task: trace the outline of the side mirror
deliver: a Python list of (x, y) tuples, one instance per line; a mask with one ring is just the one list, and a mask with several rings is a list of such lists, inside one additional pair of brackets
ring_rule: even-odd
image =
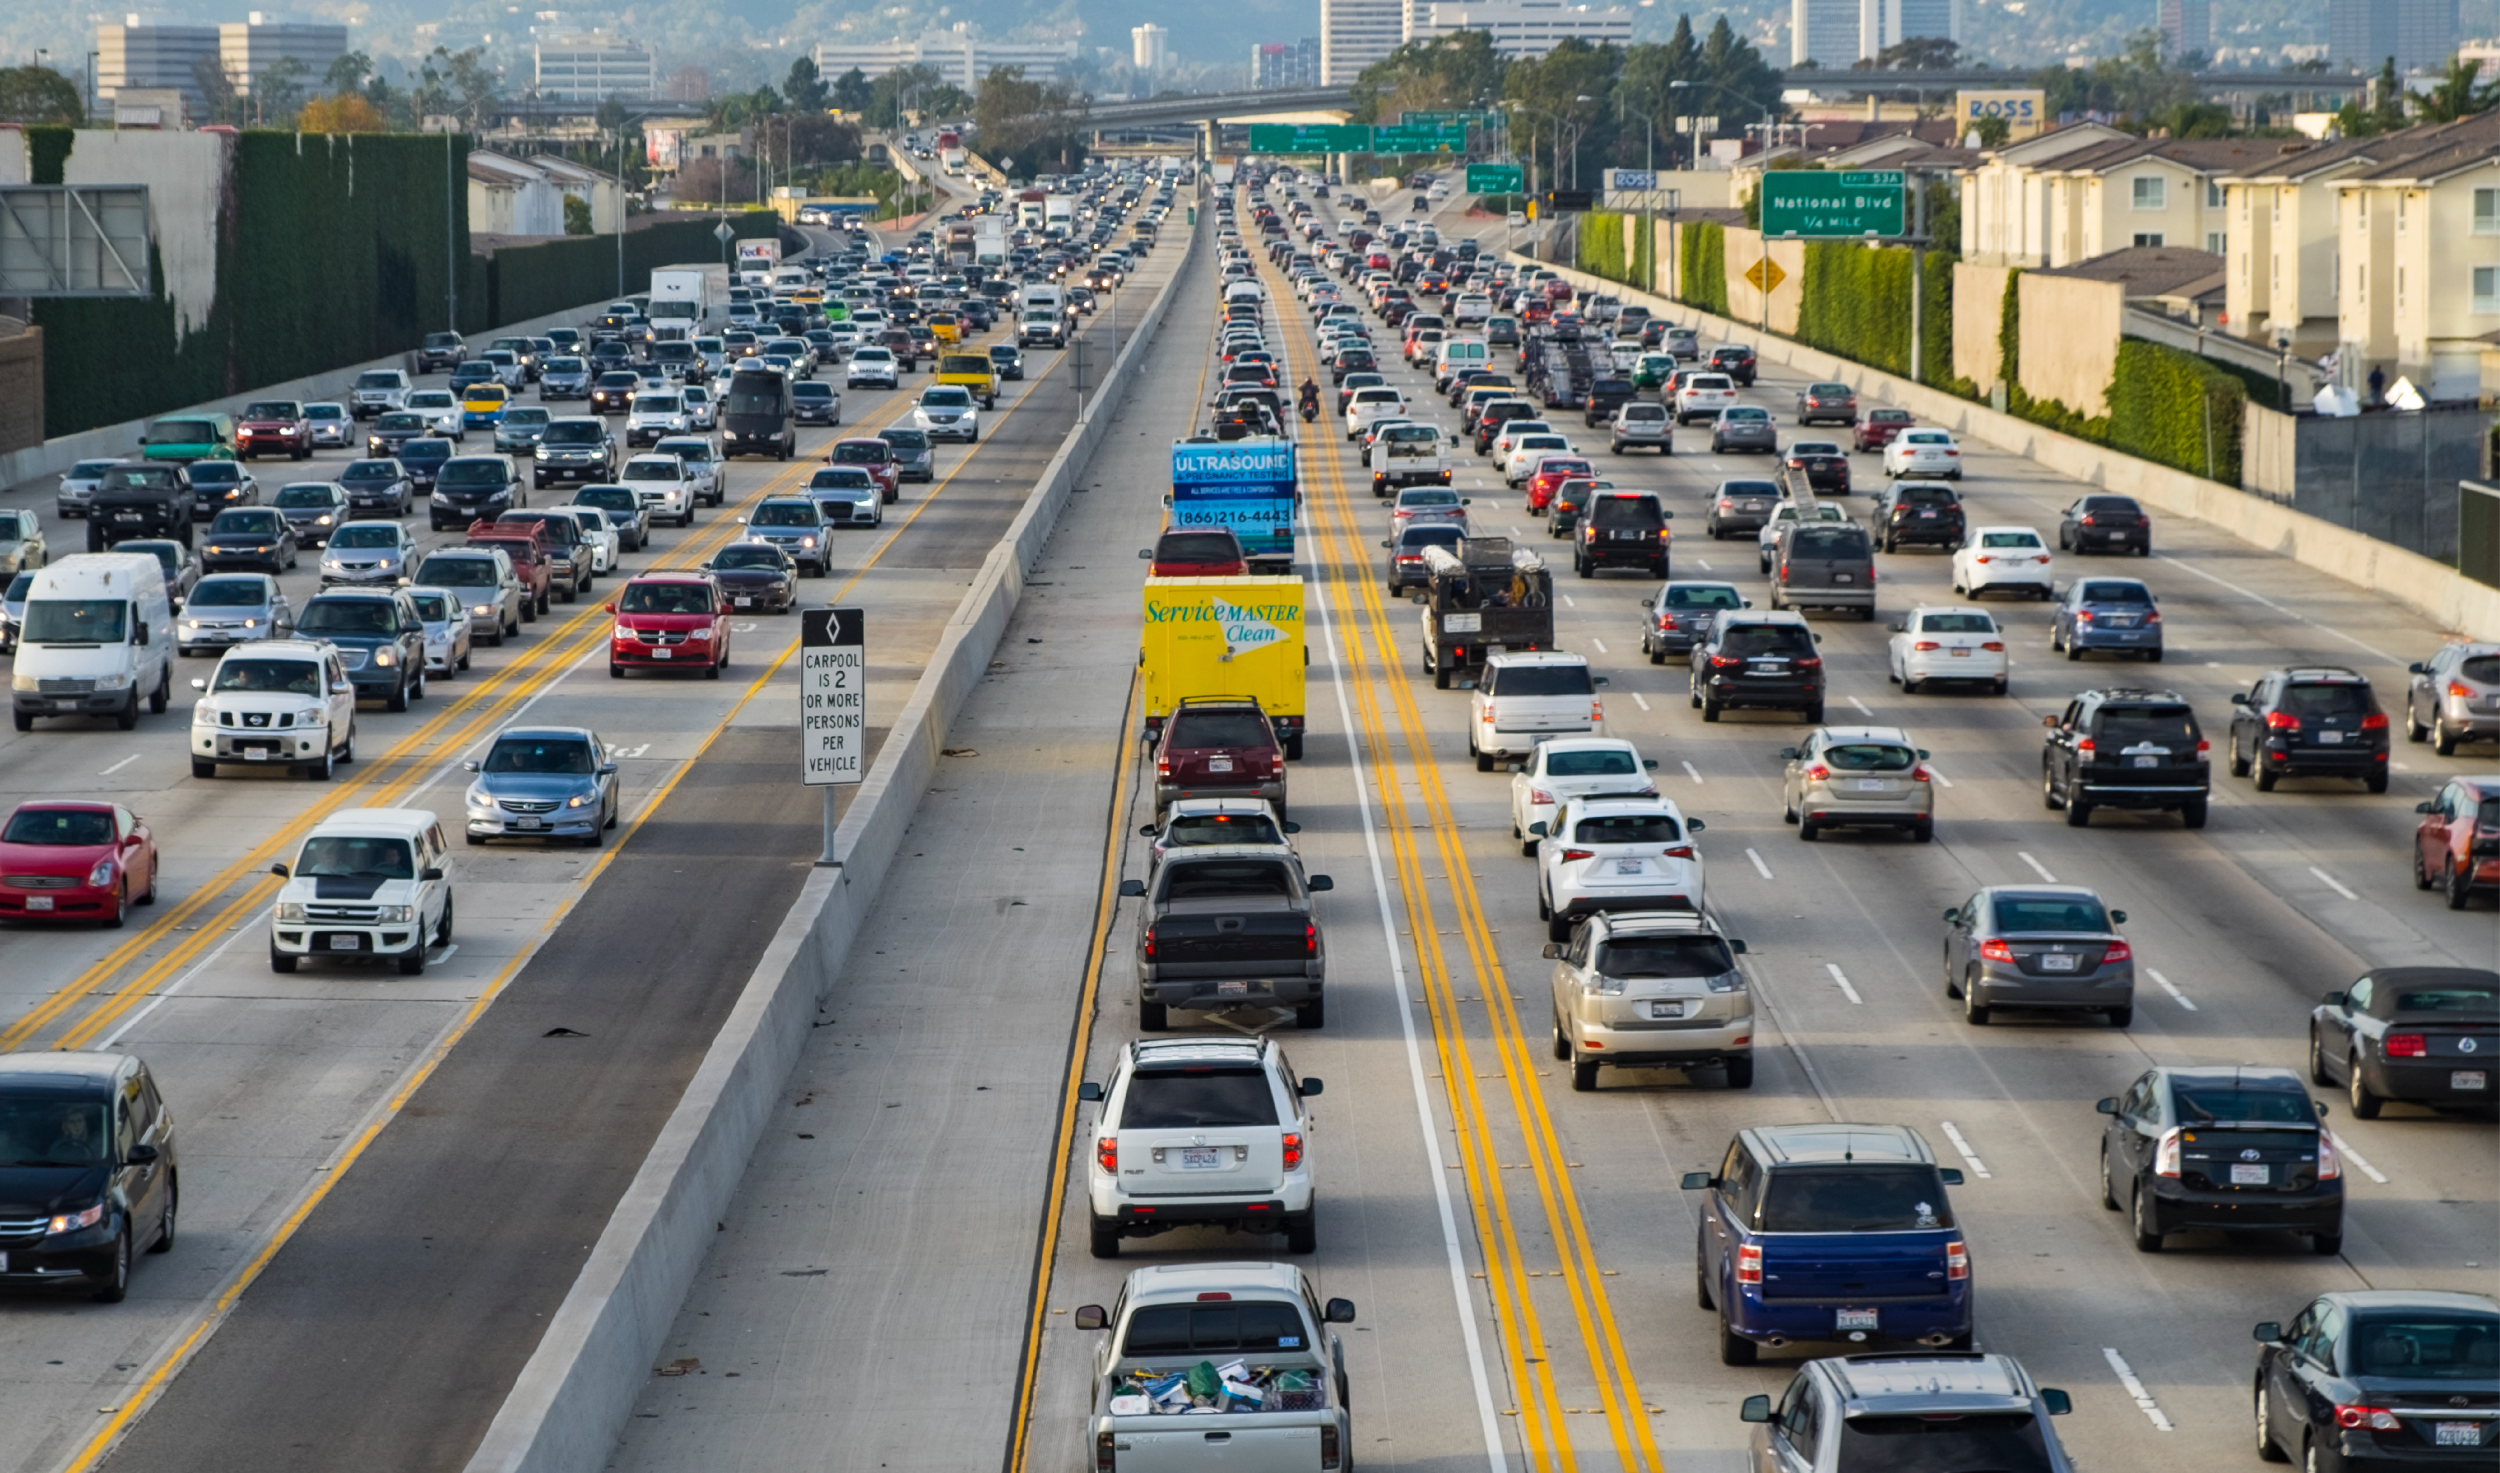
[(1749, 609), (1754, 606), (1752, 600), (1748, 599), (1744, 599), (1740, 601), (1740, 607)]
[[(203, 678), (192, 678), (189, 683), (192, 689), (202, 691), (207, 689), (207, 680)], [(2417, 811), (2427, 811), (2428, 804), (2417, 806)]]
[(1158, 831), (1156, 825), (1151, 822), (1140, 826), (1137, 832), (1141, 836), (1152, 837), (1156, 835)]
[(1712, 1189), (1719, 1185), (1719, 1179), (1707, 1170), (1684, 1173), (1680, 1182), (1681, 1189), (1691, 1191)]
[(1324, 874), (1309, 876), (1306, 882), (1306, 889), (1313, 893), (1333, 891), (1333, 878)]
[(1101, 1330), (1107, 1328), (1107, 1313), (1101, 1305), (1082, 1305), (1074, 1311), (1073, 1322), (1076, 1328), (1086, 1330)]
[(2126, 911), (2118, 909), (2112, 909), (2109, 913), (2112, 922), (2116, 924), (2126, 924), (2128, 917)]
[(1662, 511), (1661, 516), (1663, 520), (1670, 521), (1674, 519), (1676, 514), (1672, 511)]
[(1778, 756), (1783, 760), (1797, 760), (1800, 754), (1798, 748), (1792, 746), (1779, 749)]
[(2103, 1097), (2095, 1102), (2095, 1112), (2104, 1115), (2117, 1115), (2119, 1106), (2119, 1099), (2115, 1097)]
[(1740, 1405), (1740, 1417), (1745, 1423), (1768, 1424), (1774, 1421), (1771, 1398), (1765, 1394), (1747, 1396)]
[(1298, 1091), (1301, 1096), (1306, 1098), (1320, 1096), (1324, 1090), (1324, 1081), (1315, 1077), (1306, 1077), (1299, 1081)]
[(1654, 609), (1656, 600), (1651, 599), (1644, 599), (1640, 601), (1640, 607), (1646, 610)]
[(1707, 826), (1703, 820), (1697, 819), (1690, 819), (1685, 823), (1689, 833), (1699, 833), (1705, 831)]
[[(2424, 801), (2414, 805), (2413, 811), (2419, 814), (2427, 814), (2435, 811), (2437, 805), (2431, 801)], [(196, 688), (201, 685), (200, 681), (195, 680), (193, 683)]]
[(2420, 662), (2408, 663), (2407, 670), (2409, 674), (2419, 675), (2428, 674), (2426, 666)]
[(142, 620), (135, 625), (134, 640), (137, 645), (145, 646), (151, 643), (151, 632), (149, 626)]
[(1384, 549), (1392, 547), (1392, 541), (1383, 539), (1379, 545)]
[(2329, 1106), (2323, 1101), (2312, 1101), (2318, 1118), (2322, 1120), (2329, 1114)]
[(1964, 1174), (1959, 1168), (1939, 1168), (1939, 1178), (1942, 1183), (1948, 1186), (1960, 1186), (1964, 1184)]
[(603, 611), (613, 615), (616, 611), (616, 606), (613, 602), (602, 605)]
[(2249, 704), (2249, 696), (2245, 693), (2235, 693), (2229, 697), (2230, 703), (2235, 706), (2245, 706)]
[(442, 869), (435, 867), (427, 867), (420, 870), (419, 875), (420, 881), (439, 881), (445, 879), (445, 874)]
[(151, 1144), (139, 1143), (131, 1146), (125, 1154), (124, 1161), (127, 1165), (145, 1165), (155, 1163), (160, 1157), (159, 1148)]
[(1907, 632), (1906, 621), (1896, 621), (1890, 626), (1892, 632), (1899, 633)]
[(280, 878), (288, 878), (290, 872), (288, 866), (283, 863), (275, 863), (270, 866), (269, 873)]
[(1727, 943), (1732, 953), (1739, 955), (1748, 954), (1748, 943), (1742, 938), (1729, 938)]
[(1282, 825), (1283, 831), (1289, 835), (1298, 833), (1302, 831), (1302, 827), (1298, 822), (1287, 821)]
[(1078, 1091), (1079, 1102), (1100, 1103), (1105, 1097), (1103, 1086), (1097, 1082), (1085, 1081), (1080, 1083)]
[(1606, 676), (1596, 676), (1593, 680), (1593, 684), (1598, 687), (1603, 688), (1610, 686), (1610, 678)]
[(1548, 836), (1550, 831), (1549, 824), (1545, 821), (1537, 821), (1530, 824), (1528, 832), (1530, 836), (1541, 839)]
[(2069, 1414), (2073, 1409), (2070, 1395), (2065, 1390), (2054, 1388), (2041, 1388), (2040, 1395), (2043, 1403), (2050, 1415), (2061, 1416)]
[(1524, 774), (1525, 769), (1524, 764), (1518, 763), (1505, 764), (1505, 771), (1514, 775)]
[(1931, 753), (1926, 749), (1916, 749), (1916, 755), (1919, 760), (1929, 760)]
[(1332, 1298), (1324, 1304), (1323, 1318), (1325, 1323), (1353, 1323), (1356, 1317), (1356, 1307), (1352, 1300), (1341, 1298)]
[(1425, 605), (1428, 601), (1427, 595), (1420, 593), (1410, 595), (1410, 602), (1418, 606)]
[(600, 764), (597, 768), (597, 775), (604, 776), (614, 776), (619, 770), (619, 764), (613, 761)]
[(1659, 766), (1658, 760), (1654, 759), (1643, 759), (1643, 765), (1646, 770), (1656, 770)]
[(1461, 505), (1472, 505), (1472, 498), (1461, 498)]
[(1954, 908), (1949, 908), (1942, 912), (1942, 919), (1948, 923), (1958, 923), (1960, 918), (1960, 912), (1958, 907)]
[(463, 771), (476, 772), (480, 770), (481, 764), (475, 760), (464, 760), (460, 765)]
[(1118, 895), (1123, 898), (1135, 898), (1142, 897), (1147, 893), (1144, 881), (1136, 879), (1125, 879), (1119, 886)]
[(2342, 990), (2334, 990), (2324, 993), (2322, 1000), (2325, 1005), (2339, 1007), (2347, 1004), (2347, 993)]
[(2280, 1322), (2272, 1321), (2258, 1322), (2253, 1328), (2252, 1333), (2254, 1339), (2261, 1343), (2270, 1344), (2280, 1344), (2284, 1339)]
[(1564, 954), (1564, 949), (1561, 943), (1549, 942), (1543, 945), (1541, 952), (1543, 958), (1551, 960), (1560, 960)]

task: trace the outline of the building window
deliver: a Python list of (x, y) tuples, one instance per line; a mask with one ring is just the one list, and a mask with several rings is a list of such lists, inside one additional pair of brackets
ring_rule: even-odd
[(2408, 231), (2410, 194), (2401, 191), (2397, 196), (2398, 209), (2395, 222), (2395, 232), (2401, 236)]
[(2227, 255), (2227, 232), (2208, 232), (2206, 236), (2206, 250), (2210, 253), (2218, 255)]
[(2208, 208), (2220, 209), (2224, 204), (2224, 191), (2220, 182), (2208, 181), (2206, 185), (2206, 204)]
[(2478, 188), (2473, 191), (2473, 233), (2488, 234), (2500, 233), (2500, 188)]
[(2131, 179), (2132, 205), (2137, 210), (2166, 210), (2166, 179), (2160, 176), (2136, 176)]
[(2164, 235), (2160, 232), (2138, 232), (2133, 235), (2133, 245), (2137, 247), (2161, 247), (2164, 243)]
[(2477, 266), (2472, 268), (2471, 282), (2472, 294), (2472, 313), (2479, 315), (2500, 314), (2500, 266)]

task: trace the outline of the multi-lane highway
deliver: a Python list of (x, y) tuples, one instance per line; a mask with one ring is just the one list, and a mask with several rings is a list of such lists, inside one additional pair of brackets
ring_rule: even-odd
[[(0, 1335), (13, 1386), (0, 1415), (11, 1470), (90, 1466), (116, 1435), (115, 1467), (336, 1467), (341, 1460), (436, 1468), (465, 1458), (816, 855), (817, 813), (798, 790), (793, 617), (740, 620), (729, 680), (597, 679), (610, 623), (599, 602), (624, 577), (647, 568), (689, 568), (744, 533), (738, 518), (765, 494), (799, 488), (826, 443), (905, 420), (922, 378), (893, 391), (846, 391), (840, 428), (803, 431), (792, 463), (733, 462), (726, 505), (656, 537), (580, 603), (564, 604), (401, 715), (363, 708), (357, 762), (326, 787), (259, 773), (195, 780), (187, 767), (188, 702), (123, 734), (106, 722), (52, 721), (0, 741), (0, 800), (71, 794), (121, 801), (148, 819), (165, 856), (159, 901), (122, 931), (20, 928), (9, 933), (0, 1022), (8, 1048), (115, 1048), (145, 1057), (162, 1081), (182, 1132), (181, 1235), (172, 1253), (142, 1262), (129, 1301), (106, 1311), (79, 1298), (15, 1296)], [(419, 979), (343, 965), (275, 976), (263, 955), (272, 863), (323, 813), (388, 804), (459, 814), (462, 760), (515, 721), (592, 727), (622, 766), (623, 822), (606, 852), (511, 844), (455, 852), (458, 932)], [(829, 577), (802, 584), (803, 604), (855, 604), (871, 610), (871, 755), (969, 581), (1071, 425), (1076, 404), (1063, 354), (1042, 350), (1004, 391), (976, 446), (940, 449), (934, 482), (907, 484), (881, 528), (840, 533)], [(53, 519), (48, 482), (6, 498), (42, 512), (56, 556), (83, 545), (83, 527)], [(308, 464), (254, 467), (265, 482), (335, 475), (340, 456), (327, 451)], [(1171, 274), (1172, 249), (1122, 291), (1133, 314)], [(283, 582), (299, 608), (316, 581), (311, 556)], [(411, 520), (421, 549), (461, 541), (425, 530)], [(211, 660), (184, 660), (176, 679), (207, 673)], [(1109, 313), (1084, 325), (1100, 351)]]

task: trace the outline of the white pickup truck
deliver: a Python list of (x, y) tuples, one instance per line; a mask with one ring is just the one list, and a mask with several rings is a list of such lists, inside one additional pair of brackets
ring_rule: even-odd
[(1356, 1307), (1345, 1299), (1318, 1300), (1308, 1279), (1289, 1264), (1239, 1263), (1154, 1266), (1133, 1272), (1112, 1307), (1080, 1306), (1073, 1317), (1076, 1328), (1111, 1332), (1097, 1352), (1090, 1446), (1094, 1467), (1126, 1473), (1166, 1473), (1220, 1469), (1222, 1473), (1328, 1473), (1351, 1465), (1351, 1430), (1343, 1347), (1328, 1325), (1353, 1322)]
[(1449, 448), (1454, 439), (1433, 424), (1417, 421), (1388, 424), (1374, 438), (1369, 457), (1373, 494), (1384, 498), (1396, 489), (1414, 485), (1451, 485), (1453, 469)]

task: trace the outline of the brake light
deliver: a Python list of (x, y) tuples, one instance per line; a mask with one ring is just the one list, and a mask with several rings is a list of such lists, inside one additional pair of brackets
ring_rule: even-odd
[(2386, 730), (2390, 724), (2388, 715), (2383, 712), (2374, 712), (2365, 716), (2361, 723), (2361, 730)]
[(1318, 952), (1318, 933), (1314, 924), (1306, 923), (1306, 956), (1315, 957)]
[(1913, 768), (1912, 778), (1913, 782), (1926, 783), (1932, 781), (1932, 776), (1929, 770), (1922, 765)]
[(1157, 763), (1159, 776), (1168, 777), (1172, 774), (1172, 764), (1169, 757), (1159, 757)]
[[(1104, 1431), (1097, 1434), (1095, 1454), (1096, 1473), (1116, 1473), (1115, 1432)], [(1334, 1430), (1332, 1425), (1324, 1430)]]
[(2474, 693), (2472, 689), (2460, 682), (2451, 681), (2446, 688), (2446, 695), (2453, 698), (2470, 698)]
[(1301, 1163), (1303, 1152), (1303, 1139), (1301, 1134), (1288, 1132), (1282, 1135), (1283, 1166), (1289, 1170), (1298, 1167)]
[(2270, 730), (2290, 730), (2297, 731), (2300, 727), (2300, 718), (2288, 712), (2274, 712), (2267, 715), (2266, 724)]
[(1663, 857), (1688, 860), (1695, 858), (1695, 851), (1688, 845), (1671, 846), (1662, 852)]
[(2157, 611), (2151, 611), (2144, 616), (2144, 622), (2148, 625), (2161, 623), (2162, 615)]
[(1828, 767), (1818, 763), (1808, 768), (1804, 776), (1810, 781), (1822, 781), (1827, 779), (1830, 775)]
[(1969, 1260), (1965, 1243), (1961, 1240), (1951, 1240), (1945, 1246), (1946, 1275), (1949, 1281), (1963, 1281), (1969, 1279)]
[(2402, 1424), (2396, 1415), (2387, 1409), (2355, 1404), (2338, 1404), (2335, 1408), (2335, 1421), (2340, 1428), (2360, 1430), (2399, 1430)]
[(2094, 612), (2090, 610), (2079, 610), (2076, 616), (2078, 622), (2092, 622), (2095, 618)]
[(2104, 962), (2126, 962), (2132, 960), (2132, 951), (2129, 943), (2121, 941), (2109, 943), (2104, 955)]
[(1791, 468), (1802, 469), (1805, 467), (1805, 463), (1802, 459), (1792, 458), (1787, 461), (1787, 465)]
[(1593, 699), (1590, 708), (1590, 720), (1594, 723), (1603, 721), (1603, 709), (1602, 700)]
[(1673, 614), (1661, 611), (1657, 617), (1657, 627), (1661, 630), (1672, 630), (1680, 628)]
[(1979, 564), (1987, 564), (1995, 560), (1991, 557), (1983, 554), (1974, 559)]
[(1529, 797), (1532, 804), (1549, 806), (1555, 803), (1555, 798), (1550, 794), (1532, 786)]
[(1935, 641), (1918, 641), (1913, 644), (1913, 651), (1932, 651), (1941, 648), (1940, 643)]
[(2340, 1160), (2330, 1137), (2322, 1130), (2318, 1138), (2318, 1153), (2316, 1179), (2323, 1181), (2341, 1179)]
[(1711, 665), (1715, 668), (1732, 668), (1740, 666), (1743, 662), (1739, 657), (1723, 655), (1711, 656)]
[(1154, 927), (1150, 926), (1143, 932), (1142, 943), (1143, 955), (1149, 960), (1153, 959), (1156, 953), (1156, 936)]
[(2176, 1180), (2181, 1174), (2181, 1132), (2177, 1127), (2163, 1132), (2157, 1147), (2155, 1165), (2156, 1175)]
[(1118, 1150), (1115, 1136), (1098, 1137), (1096, 1148), (1096, 1159), (1099, 1167), (1109, 1173), (1116, 1174), (1118, 1170)]
[(2010, 964), (2014, 963), (2015, 959), (2009, 942), (2000, 938), (1983, 940), (1981, 947), (1981, 954), (1984, 960)]
[(1738, 1284), (1759, 1286), (1762, 1282), (1762, 1249), (1757, 1245), (1740, 1245), (1737, 1250), (1735, 1276)]
[(2390, 1058), (2418, 1058), (2427, 1056), (2427, 1038), (2422, 1034), (2395, 1034), (2386, 1036), (2383, 1042), (2383, 1054)]
[(2097, 747), (2095, 739), (2087, 737), (2078, 740), (2077, 749), (2079, 755), (2087, 759), (2091, 758), (2095, 755)]
[(1596, 857), (1595, 852), (1590, 849), (1564, 849), (1561, 855), (1561, 859), (1566, 862), (1570, 862), (1590, 859)]
[(2091, 514), (2086, 514), (2080, 518), (2080, 526), (2090, 527), (2098, 525), (2095, 519)]
[(1322, 1424), (1320, 1442), (1321, 1468), (1326, 1469), (1336, 1469), (1342, 1466), (1341, 1432), (1334, 1419)]
[(2200, 758), (2208, 756), (2210, 751), (2210, 742), (2200, 737), (2196, 749)]
[(1822, 658), (1818, 656), (1797, 658), (1794, 662), (1795, 666), (1800, 669), (1820, 669), (1823, 664)]
[(1496, 702), (1487, 699), (1483, 706), (1480, 719), (1488, 723), (1496, 722)]
[(2002, 652), (2006, 649), (2006, 645), (2000, 641), (1985, 642), (1980, 646), (1984, 651), (1993, 652)]

